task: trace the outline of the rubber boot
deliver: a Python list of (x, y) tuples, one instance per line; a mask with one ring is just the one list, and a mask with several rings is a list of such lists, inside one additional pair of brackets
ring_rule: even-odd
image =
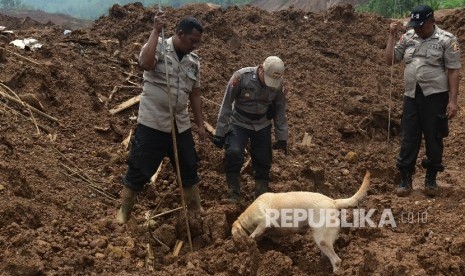
[(201, 205), (201, 200), (198, 185), (192, 185), (194, 186), (187, 187), (183, 187), (183, 191), (184, 199), (186, 206), (189, 211), (198, 211), (202, 212), (203, 210), (202, 206)]
[(121, 199), (122, 197), (122, 203), (117, 213), (117, 221), (122, 224), (126, 223), (129, 220), (131, 212), (136, 201), (136, 199), (137, 193), (129, 188), (125, 186), (123, 187)]
[(438, 171), (437, 170), (427, 169), (425, 179), (425, 194), (429, 196), (436, 196), (438, 193), (438, 188), (436, 180), (437, 175)]
[(255, 182), (255, 198), (257, 198), (264, 193), (268, 192), (268, 189), (269, 181), (264, 179), (256, 179)]
[(228, 187), (228, 201), (232, 203), (238, 203), (240, 199), (240, 174), (238, 173), (227, 173), (226, 175), (226, 179)]
[(401, 175), (401, 181), (398, 188), (397, 187), (396, 192), (397, 196), (401, 197), (405, 197), (409, 195), (411, 193), (412, 187), (412, 173), (407, 170), (402, 170), (400, 171)]

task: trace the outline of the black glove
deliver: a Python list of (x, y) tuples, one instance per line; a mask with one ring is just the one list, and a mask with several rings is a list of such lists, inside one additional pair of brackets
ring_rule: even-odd
[(284, 154), (286, 155), (288, 154), (287, 147), (287, 140), (277, 140), (279, 141), (275, 142), (272, 148), (275, 149), (283, 150)]
[(221, 136), (214, 135), (213, 139), (213, 143), (219, 148), (223, 148), (225, 143), (225, 137), (221, 137)]

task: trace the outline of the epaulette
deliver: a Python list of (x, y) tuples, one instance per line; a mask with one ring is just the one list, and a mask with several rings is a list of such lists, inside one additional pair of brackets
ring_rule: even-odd
[(194, 58), (198, 60), (201, 58), (196, 54), (194, 52), (190, 52), (190, 55)]

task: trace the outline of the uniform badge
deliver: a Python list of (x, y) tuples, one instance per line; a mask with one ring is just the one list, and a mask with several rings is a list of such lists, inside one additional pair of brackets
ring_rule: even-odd
[(456, 52), (460, 50), (459, 45), (457, 41), (456, 41), (455, 42), (454, 41), (452, 45), (452, 49), (455, 53)]
[(236, 87), (237, 87), (238, 83), (239, 85), (240, 76), (236, 75), (234, 75), (231, 79), (229, 83), (229, 86), (233, 88)]

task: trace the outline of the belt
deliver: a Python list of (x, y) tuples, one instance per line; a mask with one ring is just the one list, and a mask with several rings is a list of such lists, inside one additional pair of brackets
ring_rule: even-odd
[(251, 120), (259, 120), (263, 118), (266, 114), (267, 113), (261, 114), (250, 113), (236, 107), (235, 108), (236, 112)]

